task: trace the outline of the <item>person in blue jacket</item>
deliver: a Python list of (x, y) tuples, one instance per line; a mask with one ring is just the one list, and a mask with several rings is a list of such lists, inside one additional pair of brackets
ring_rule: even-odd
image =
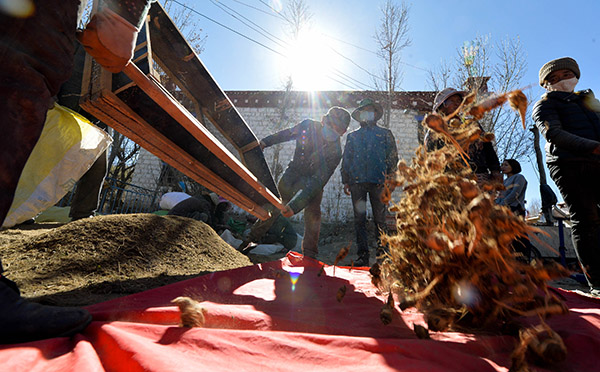
[[(377, 121), (383, 116), (383, 110), (381, 105), (369, 98), (365, 98), (360, 102), (359, 106), (352, 114), (352, 118), (359, 122), (360, 128), (348, 134), (342, 159), (341, 175), (345, 194), (351, 195), (353, 207), (358, 259), (354, 262), (355, 266), (369, 266), (369, 253), (366, 212), (367, 197), (370, 202), (374, 220), (378, 233), (385, 231), (385, 221), (386, 205), (382, 202), (381, 197), (384, 190), (386, 177), (394, 173), (397, 168), (398, 158), (396, 142), (394, 136), (390, 130), (377, 125)], [(382, 253), (379, 249), (378, 256)]]
[(572, 237), (577, 256), (581, 265), (586, 268), (591, 285), (600, 287), (600, 104), (591, 90), (575, 91), (574, 89), (580, 77), (580, 70), (576, 61), (569, 57), (563, 57), (548, 62), (542, 66), (539, 72), (539, 84), (547, 91), (533, 107), (532, 114), (535, 124), (546, 139), (546, 162), (551, 176), (569, 208), (572, 225)]

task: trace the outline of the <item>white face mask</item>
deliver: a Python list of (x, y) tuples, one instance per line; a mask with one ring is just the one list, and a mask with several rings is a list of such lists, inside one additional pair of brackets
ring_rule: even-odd
[(373, 111), (364, 110), (366, 111), (361, 111), (359, 117), (361, 122), (371, 122), (375, 120), (375, 112)]
[(547, 83), (546, 86), (546, 90), (550, 92), (554, 91), (567, 92), (573, 92), (575, 87), (578, 83), (578, 79), (574, 76), (573, 78), (562, 80), (555, 84), (551, 85)]

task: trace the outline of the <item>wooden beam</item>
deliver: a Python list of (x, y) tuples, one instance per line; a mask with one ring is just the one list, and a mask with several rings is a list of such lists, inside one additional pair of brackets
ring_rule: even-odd
[(124, 103), (113, 93), (108, 90), (102, 90), (94, 99), (86, 98), (80, 103), (81, 107), (99, 119), (142, 146), (153, 154), (203, 185), (234, 203), (263, 221), (269, 217), (269, 213), (234, 187), (222, 179), (176, 145), (147, 123)]
[(205, 146), (210, 152), (214, 154), (227, 166), (233, 170), (236, 174), (264, 197), (269, 202), (279, 209), (283, 211), (285, 208), (280, 199), (258, 181), (256, 177), (236, 158), (203, 126), (177, 101), (158, 83), (154, 81), (151, 77), (146, 76), (136, 65), (130, 62), (126, 66), (124, 70), (125, 74), (156, 103), (174, 119), (180, 124), (197, 140)]

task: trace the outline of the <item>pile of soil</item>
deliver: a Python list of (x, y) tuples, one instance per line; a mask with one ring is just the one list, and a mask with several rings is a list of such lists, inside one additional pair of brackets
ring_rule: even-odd
[(73, 222), (64, 225), (50, 224), (38, 224), (2, 231), (0, 235), (0, 253), (7, 277), (17, 282), (24, 296), (42, 303), (82, 306), (161, 286), (211, 272), (231, 269), (251, 265), (250, 259), (237, 251), (222, 240), (211, 227), (202, 222), (187, 218), (174, 216), (159, 216), (151, 214), (131, 214), (102, 216)]

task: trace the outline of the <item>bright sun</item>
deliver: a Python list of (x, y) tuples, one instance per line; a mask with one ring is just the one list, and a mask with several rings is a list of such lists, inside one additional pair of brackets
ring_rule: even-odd
[(331, 85), (332, 82), (329, 77), (333, 72), (338, 61), (338, 56), (329, 46), (323, 35), (314, 30), (306, 30), (301, 33), (296, 42), (291, 45), (286, 52), (287, 58), (282, 61), (280, 68), (280, 73), (284, 79), (289, 76), (293, 78), (294, 90), (302, 90), (311, 91), (322, 90)]

